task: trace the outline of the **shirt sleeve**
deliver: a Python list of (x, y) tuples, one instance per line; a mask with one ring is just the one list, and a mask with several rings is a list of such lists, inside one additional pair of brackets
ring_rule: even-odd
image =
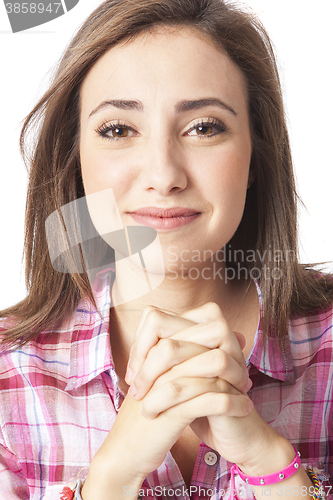
[(29, 488), (25, 479), (22, 474), (21, 468), (16, 458), (5, 446), (0, 443), (0, 498), (8, 500), (29, 500), (30, 497), (29, 492)]

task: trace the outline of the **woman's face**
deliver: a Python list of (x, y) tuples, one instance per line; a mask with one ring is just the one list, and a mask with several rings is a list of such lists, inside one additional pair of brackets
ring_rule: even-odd
[[(172, 29), (162, 29), (138, 36), (132, 41), (115, 46), (97, 61), (83, 82), (81, 97), (81, 120), (80, 152), (83, 182), (86, 195), (112, 188), (123, 225), (146, 225), (157, 229), (165, 258), (172, 254), (172, 262), (184, 252), (194, 252), (203, 257), (205, 249), (214, 252), (226, 245), (235, 232), (242, 218), (249, 179), (251, 148), (246, 83), (240, 69), (208, 40), (185, 28), (177, 32)], [(104, 215), (107, 224), (109, 213), (106, 209)]]

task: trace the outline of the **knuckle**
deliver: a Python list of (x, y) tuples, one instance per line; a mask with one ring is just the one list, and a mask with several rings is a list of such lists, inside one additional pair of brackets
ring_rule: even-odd
[(155, 308), (151, 306), (148, 306), (149, 310), (147, 312), (146, 320), (149, 324), (151, 326), (158, 324), (162, 315), (162, 312), (158, 309)]
[(163, 356), (169, 358), (173, 359), (178, 351), (181, 345), (180, 341), (179, 341), (175, 339), (167, 338), (165, 339), (161, 339), (158, 344), (158, 349), (162, 352)]
[(145, 415), (149, 418), (153, 417), (156, 413), (156, 409), (154, 404), (153, 401), (149, 400), (150, 399), (145, 399), (143, 402), (142, 406), (142, 410)]
[(225, 367), (227, 363), (227, 355), (223, 350), (219, 349), (213, 349), (210, 351), (211, 355), (211, 361), (214, 372), (222, 372)]
[(153, 380), (152, 374), (150, 368), (144, 365), (143, 365), (135, 376), (135, 377), (132, 382), (134, 382), (134, 383), (138, 390), (140, 388), (145, 388), (151, 385)]
[(229, 390), (229, 385), (225, 380), (218, 378), (215, 379), (215, 380), (218, 386), (219, 392), (222, 393), (227, 393)]
[(176, 380), (172, 380), (174, 381), (171, 381), (169, 387), (172, 394), (177, 400), (181, 394), (182, 394), (184, 389), (180, 382), (177, 382)]
[(221, 316), (221, 310), (217, 303), (213, 302), (209, 302), (203, 307), (213, 316), (211, 317), (216, 317)]

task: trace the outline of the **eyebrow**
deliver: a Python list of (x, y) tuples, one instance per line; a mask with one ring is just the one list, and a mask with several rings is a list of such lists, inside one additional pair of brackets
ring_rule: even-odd
[(228, 105), (219, 99), (215, 98), (207, 98), (203, 99), (186, 101), (182, 101), (176, 104), (175, 109), (177, 113), (185, 112), (187, 111), (200, 109), (204, 107), (212, 106), (216, 106), (226, 110), (233, 114), (233, 115), (237, 116), (237, 113)]
[(100, 111), (106, 107), (112, 106), (118, 108), (118, 109), (129, 110), (134, 110), (143, 111), (143, 106), (141, 102), (140, 101), (130, 100), (107, 100), (105, 101), (104, 101), (100, 104), (90, 113), (89, 118)]
[[(238, 114), (228, 105), (219, 99), (217, 98), (203, 98), (205, 99), (191, 100), (187, 100), (178, 102), (175, 106), (176, 113), (181, 113), (193, 110), (197, 110), (205, 107), (212, 106), (216, 106), (226, 110), (233, 114), (235, 117)], [(106, 100), (101, 103), (90, 113), (89, 118), (100, 111), (107, 107), (111, 106), (120, 109), (125, 110), (129, 110), (144, 111), (144, 106), (140, 101), (134, 100)]]

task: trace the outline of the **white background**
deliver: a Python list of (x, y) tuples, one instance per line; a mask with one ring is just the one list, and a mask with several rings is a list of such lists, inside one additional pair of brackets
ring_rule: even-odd
[[(333, 238), (331, 229), (333, 168), (332, 151), (333, 136), (332, 59), (333, 38), (332, 34), (333, 2), (329, 0), (318, 0), (314, 5), (313, 0), (244, 0), (243, 3), (253, 8), (265, 25), (276, 49), (285, 97), (299, 194), (308, 210), (300, 209), (300, 234), (302, 262), (316, 262), (333, 260)], [(0, 252), (0, 310), (13, 304), (25, 297), (24, 272), (22, 261), (24, 215), (27, 178), (25, 167), (20, 157), (18, 145), (20, 123), (47, 86), (50, 75), (50, 70), (59, 58), (73, 33), (101, 0), (80, 0), (79, 4), (67, 14), (44, 25), (20, 33), (12, 34), (5, 10), (4, 3), (0, 1), (0, 43), (1, 65), (0, 98), (0, 216), (1, 229)]]

